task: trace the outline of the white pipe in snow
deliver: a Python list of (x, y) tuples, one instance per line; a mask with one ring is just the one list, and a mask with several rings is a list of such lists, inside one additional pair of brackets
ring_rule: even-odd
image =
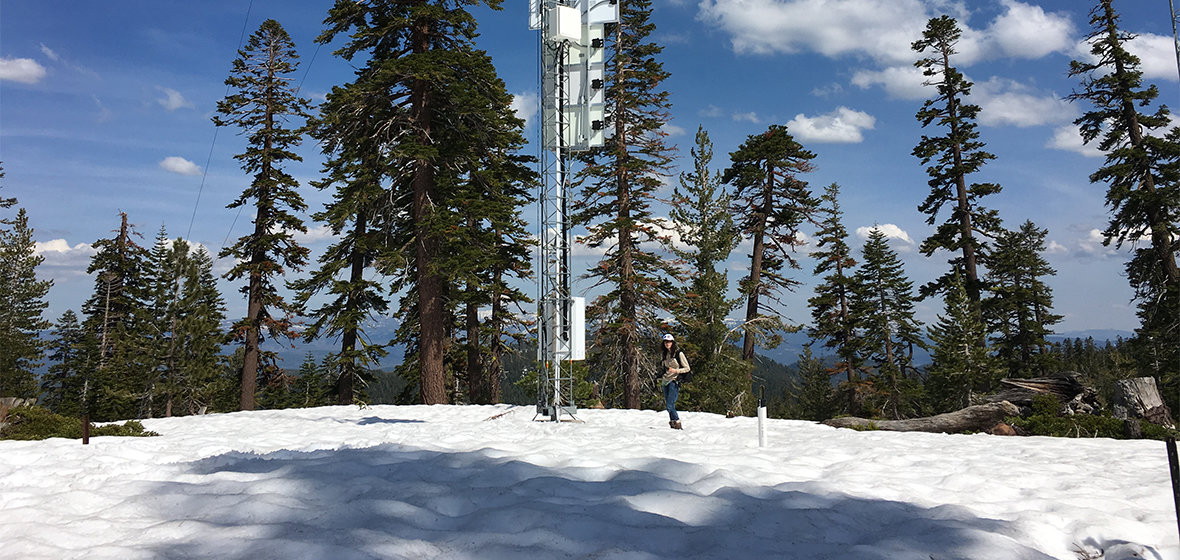
[(766, 445), (765, 421), (767, 417), (767, 410), (765, 406), (757, 408), (758, 426), (758, 437), (759, 447), (765, 447)]

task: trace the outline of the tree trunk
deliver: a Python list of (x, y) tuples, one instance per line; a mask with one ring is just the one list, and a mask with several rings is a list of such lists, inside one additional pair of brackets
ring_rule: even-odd
[(1114, 416), (1122, 418), (1141, 418), (1158, 425), (1175, 429), (1176, 427), (1172, 419), (1170, 410), (1164, 402), (1160, 393), (1155, 379), (1150, 377), (1142, 377), (1118, 381), (1114, 407)]
[(852, 417), (837, 418), (824, 421), (824, 425), (841, 428), (864, 428), (888, 431), (946, 433), (957, 433), (989, 430), (1009, 416), (1019, 416), (1019, 408), (1006, 401), (996, 403), (991, 403), (971, 406), (957, 411), (929, 417), (901, 420), (874, 420)]

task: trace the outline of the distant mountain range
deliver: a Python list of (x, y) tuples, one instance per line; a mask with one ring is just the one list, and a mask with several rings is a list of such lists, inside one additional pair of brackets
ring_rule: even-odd
[[(318, 362), (326, 355), (340, 350), (338, 339), (318, 339), (311, 342), (299, 341), (292, 345), (282, 345), (268, 341), (266, 348), (275, 350), (278, 354), (281, 367), (290, 370), (297, 370), (310, 352)], [(813, 343), (805, 332), (785, 334), (782, 344), (771, 350), (759, 349), (757, 354), (784, 365), (795, 364), (806, 345)], [(1062, 332), (1048, 337), (1054, 342), (1078, 338), (1082, 339), (1093, 338), (1096, 343), (1101, 344), (1121, 338), (1127, 339), (1133, 336), (1133, 332), (1111, 329), (1092, 329), (1088, 330)], [(392, 340), (399, 324), (391, 318), (375, 323), (366, 328), (366, 336), (375, 343)], [(404, 351), (399, 345), (388, 349), (389, 353), (378, 365), (378, 369), (389, 369), (401, 363)], [(930, 362), (930, 354), (924, 350), (915, 349), (915, 360), (916, 364), (925, 364)], [(823, 357), (829, 352), (817, 344), (813, 344), (812, 351), (818, 357)]]

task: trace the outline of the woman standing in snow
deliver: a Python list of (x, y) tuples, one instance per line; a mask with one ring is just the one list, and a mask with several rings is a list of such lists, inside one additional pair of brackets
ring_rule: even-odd
[(666, 406), (670, 420), (670, 427), (674, 429), (683, 429), (675, 407), (675, 403), (679, 395), (681, 375), (691, 372), (686, 356), (680, 351), (672, 334), (663, 334), (663, 354), (661, 362), (661, 366), (664, 371), (661, 380)]

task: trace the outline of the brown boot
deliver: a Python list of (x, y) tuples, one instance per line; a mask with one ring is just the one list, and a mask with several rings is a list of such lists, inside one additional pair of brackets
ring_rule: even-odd
[(683, 428), (681, 422), (677, 421), (670, 421), (670, 428), (675, 429), (679, 430)]

